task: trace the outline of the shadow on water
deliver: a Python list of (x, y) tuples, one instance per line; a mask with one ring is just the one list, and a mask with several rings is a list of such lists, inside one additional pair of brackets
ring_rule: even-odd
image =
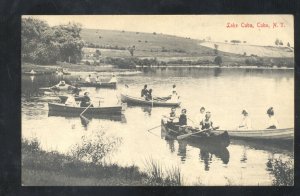
[(276, 153), (293, 154), (294, 145), (294, 141), (277, 141), (259, 140), (247, 140), (231, 139), (231, 144), (238, 145), (246, 147), (253, 149), (260, 150), (268, 151), (269, 152)]
[(206, 172), (210, 169), (210, 165), (212, 162), (213, 157), (215, 157), (219, 159), (224, 163), (222, 164), (228, 164), (230, 156), (228, 149), (223, 147), (219, 147), (213, 144), (205, 144), (184, 140), (177, 140), (174, 138), (175, 137), (168, 134), (162, 129), (161, 134), (162, 139), (166, 139), (165, 140), (169, 147), (171, 153), (172, 153), (176, 152), (175, 145), (176, 140), (178, 143), (178, 149), (177, 154), (180, 158), (183, 163), (186, 161), (187, 153), (187, 147), (189, 146), (194, 148), (199, 149), (199, 160), (204, 163), (204, 168)]

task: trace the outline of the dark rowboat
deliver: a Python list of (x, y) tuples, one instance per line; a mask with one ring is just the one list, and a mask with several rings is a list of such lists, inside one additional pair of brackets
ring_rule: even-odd
[(77, 82), (78, 85), (82, 87), (89, 87), (104, 88), (116, 88), (117, 84), (116, 82)]
[[(48, 103), (49, 111), (50, 112), (54, 112), (67, 113), (78, 114), (78, 115), (86, 109), (86, 107), (70, 106), (60, 103)], [(106, 114), (115, 114), (115, 115), (119, 114), (119, 116), (122, 112), (122, 105), (118, 105), (114, 106), (98, 107), (90, 107), (90, 108), (86, 110), (85, 114), (95, 115)]]
[(121, 94), (121, 98), (122, 102), (126, 103), (129, 105), (134, 105), (149, 106), (153, 106), (170, 107), (176, 107), (180, 105), (181, 103), (180, 101), (174, 102), (168, 100), (168, 97), (160, 98), (158, 97), (153, 99), (153, 101), (148, 101), (143, 98), (139, 97), (135, 97), (123, 94)]
[[(191, 140), (190, 141), (209, 145), (213, 144), (218, 146), (219, 147), (225, 147), (229, 146), (230, 142), (230, 139), (228, 134), (225, 130), (224, 132), (216, 134), (216, 133), (207, 134), (203, 132), (191, 135), (190, 135), (184, 139), (189, 140)], [(187, 127), (183, 128), (181, 126), (173, 124), (174, 123), (168, 123), (165, 119), (161, 119), (161, 127), (166, 133), (175, 137), (183, 135), (187, 133), (181, 133), (184, 132), (182, 131), (187, 129), (192, 132), (199, 132), (199, 129), (195, 129), (191, 127)]]

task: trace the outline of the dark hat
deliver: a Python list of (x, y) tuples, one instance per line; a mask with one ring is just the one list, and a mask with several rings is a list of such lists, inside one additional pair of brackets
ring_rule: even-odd
[(245, 110), (242, 110), (242, 114), (247, 114), (249, 113)]
[(267, 114), (272, 115), (274, 115), (274, 112), (273, 107), (271, 107), (267, 110)]

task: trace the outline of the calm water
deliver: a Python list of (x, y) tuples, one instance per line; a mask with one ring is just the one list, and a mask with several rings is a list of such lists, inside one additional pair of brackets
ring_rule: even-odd
[[(200, 183), (206, 185), (271, 185), (272, 179), (267, 167), (268, 159), (280, 157), (286, 158), (292, 155), (293, 151), (287, 148), (279, 147), (275, 144), (267, 144), (256, 142), (246, 142), (238, 140), (232, 140), (230, 146), (226, 149), (217, 149), (183, 141), (172, 140), (165, 138), (160, 128), (154, 129), (150, 133), (146, 130), (160, 125), (161, 115), (170, 113), (168, 108), (134, 107), (128, 106), (121, 117), (112, 118), (108, 117), (99, 118), (91, 118), (90, 123), (86, 126), (82, 123), (79, 117), (70, 117), (48, 114), (48, 108), (47, 103), (58, 101), (56, 97), (50, 96), (44, 96), (38, 91), (38, 87), (45, 87), (54, 85), (60, 80), (73, 81), (80, 75), (85, 78), (89, 73), (73, 73), (69, 76), (42, 76), (36, 77), (22, 76), (22, 137), (27, 138), (38, 137), (44, 150), (56, 150), (63, 153), (69, 152), (71, 146), (80, 141), (82, 136), (93, 137), (100, 130), (104, 130), (108, 136), (112, 135), (122, 138), (122, 142), (117, 151), (105, 161), (122, 165), (137, 165), (144, 171), (146, 160), (152, 159), (161, 163), (165, 169), (175, 166), (179, 166), (182, 172), (185, 183), (191, 185)], [(117, 103), (120, 96), (120, 92), (125, 91), (124, 84), (128, 84), (130, 93), (139, 95), (144, 83), (154, 90), (153, 95), (164, 96), (170, 94), (172, 84), (176, 84), (182, 103), (181, 108), (186, 108), (188, 117), (193, 120), (200, 107), (204, 106), (211, 112), (214, 123), (224, 129), (233, 129), (240, 122), (242, 109), (247, 109), (252, 120), (253, 127), (259, 129), (265, 127), (267, 119), (266, 112), (268, 107), (273, 106), (281, 128), (294, 127), (294, 77), (293, 70), (250, 70), (238, 69), (174, 68), (170, 69), (146, 69), (142, 74), (133, 76), (118, 76), (118, 90), (84, 88), (84, 91), (89, 91), (97, 106), (100, 96), (102, 105), (112, 105)], [(104, 80), (109, 79), (105, 75)]]

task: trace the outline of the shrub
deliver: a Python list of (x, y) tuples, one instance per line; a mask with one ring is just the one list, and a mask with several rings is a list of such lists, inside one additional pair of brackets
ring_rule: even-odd
[(273, 183), (274, 186), (293, 186), (294, 184), (294, 163), (292, 159), (287, 160), (289, 161), (284, 161), (280, 158), (278, 159), (272, 159), (268, 161), (267, 166), (271, 171), (271, 174), (274, 176)]
[(117, 146), (121, 142), (121, 138), (113, 137), (106, 137), (104, 132), (102, 131), (95, 135), (94, 135), (90, 138), (87, 136), (82, 136), (82, 140), (81, 143), (78, 143), (73, 146), (70, 152), (70, 156), (82, 161), (87, 161), (91, 162), (95, 164), (101, 164), (101, 160), (108, 154), (113, 152)]
[(215, 56), (214, 63), (214, 64), (221, 65), (222, 63), (222, 57), (221, 56), (217, 56), (216, 58)]

